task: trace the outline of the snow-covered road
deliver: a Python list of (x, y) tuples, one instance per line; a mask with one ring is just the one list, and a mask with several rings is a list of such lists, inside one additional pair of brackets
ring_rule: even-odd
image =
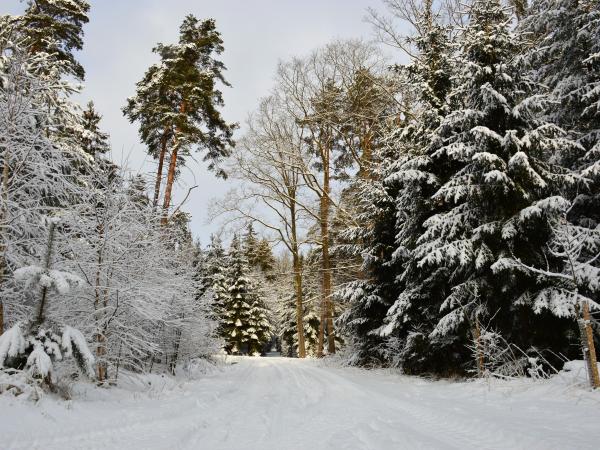
[(600, 441), (600, 396), (552, 383), (497, 383), (490, 387), (483, 383), (432, 382), (388, 373), (362, 371), (357, 369), (320, 367), (317, 362), (275, 358), (240, 358), (237, 364), (205, 377), (162, 390), (155, 388), (149, 394), (110, 390), (92, 390), (87, 399), (78, 399), (69, 404), (46, 399), (35, 407), (3, 398), (0, 404), (0, 449), (179, 449), (396, 449), (496, 449), (511, 448), (534, 449), (597, 449)]

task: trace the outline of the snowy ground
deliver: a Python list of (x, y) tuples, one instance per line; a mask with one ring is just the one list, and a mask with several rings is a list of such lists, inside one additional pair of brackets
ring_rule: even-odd
[(47, 397), (35, 405), (4, 395), (0, 399), (0, 448), (5, 449), (201, 449), (445, 449), (585, 449), (600, 448), (600, 393), (590, 393), (579, 387), (568, 387), (568, 379), (540, 382), (432, 382), (385, 372), (371, 372), (347, 368), (325, 367), (315, 361), (278, 358), (239, 358), (235, 364), (196, 380), (180, 381), (156, 376), (144, 379), (144, 386), (129, 384), (126, 389), (87, 389), (78, 393), (75, 400), (66, 402)]

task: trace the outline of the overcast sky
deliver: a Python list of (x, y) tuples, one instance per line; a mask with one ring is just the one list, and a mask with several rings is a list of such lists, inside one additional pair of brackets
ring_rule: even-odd
[[(138, 141), (137, 126), (129, 123), (122, 115), (120, 110), (128, 96), (133, 95), (135, 84), (157, 57), (150, 51), (157, 42), (169, 43), (177, 41), (179, 26), (185, 15), (192, 14), (201, 19), (214, 18), (224, 41), (225, 51), (222, 58), (227, 67), (226, 77), (233, 87), (224, 89), (226, 106), (222, 112), (227, 121), (243, 123), (248, 113), (255, 108), (258, 99), (269, 92), (278, 60), (304, 54), (336, 38), (372, 37), (371, 26), (363, 21), (367, 7), (383, 10), (382, 0), (91, 0), (90, 22), (85, 26), (85, 48), (78, 56), (86, 71), (85, 89), (82, 102), (92, 98), (103, 117), (103, 128), (110, 133), (114, 160), (118, 163), (128, 160), (127, 166), (134, 171), (151, 172), (155, 164), (146, 158), (145, 147)], [(187, 186), (198, 185), (183, 208), (192, 214), (192, 232), (205, 244), (216, 225), (206, 224), (206, 208), (211, 198), (222, 195), (231, 187), (229, 182), (219, 180), (206, 171), (203, 164), (191, 162), (178, 184), (174, 204), (178, 204), (187, 191)], [(25, 5), (18, 0), (2, 0), (3, 5), (8, 3), (8, 13), (20, 13)]]

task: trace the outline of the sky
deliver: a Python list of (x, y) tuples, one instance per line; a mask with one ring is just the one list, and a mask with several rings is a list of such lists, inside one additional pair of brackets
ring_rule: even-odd
[[(186, 14), (193, 14), (200, 19), (214, 18), (224, 41), (225, 51), (220, 57), (228, 69), (225, 74), (233, 88), (224, 88), (225, 106), (222, 111), (225, 119), (230, 122), (239, 122), (242, 127), (237, 133), (238, 138), (243, 132), (243, 124), (247, 116), (257, 105), (259, 99), (269, 93), (278, 61), (304, 55), (336, 38), (373, 38), (372, 28), (364, 19), (368, 7), (383, 11), (385, 6), (378, 0), (91, 0), (90, 22), (84, 28), (85, 48), (76, 55), (86, 70), (85, 88), (79, 100), (81, 104), (93, 99), (97, 109), (103, 116), (102, 127), (110, 134), (114, 161), (127, 166), (133, 172), (154, 173), (155, 163), (146, 156), (145, 146), (139, 142), (136, 124), (131, 124), (122, 116), (121, 109), (148, 67), (158, 59), (150, 50), (159, 42), (168, 43), (177, 42), (179, 26)], [(208, 241), (210, 233), (217, 230), (218, 223), (207, 223), (207, 207), (212, 199), (223, 195), (232, 187), (231, 182), (218, 179), (206, 170), (200, 154), (196, 162), (191, 162), (176, 186), (174, 205), (179, 204), (191, 186), (197, 185), (182, 209), (192, 214), (191, 231), (205, 245)], [(18, 0), (1, 0), (4, 6), (8, 1), (8, 10), (0, 7), (0, 13), (18, 14), (24, 10), (24, 3)]]

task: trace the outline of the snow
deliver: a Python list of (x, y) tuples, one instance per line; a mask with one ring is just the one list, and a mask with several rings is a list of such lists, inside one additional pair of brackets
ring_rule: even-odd
[(40, 375), (44, 377), (51, 373), (52, 369), (52, 361), (48, 355), (40, 345), (35, 346), (33, 351), (29, 354), (26, 365), (29, 369), (31, 375)]
[(87, 376), (93, 376), (94, 372), (94, 363), (95, 359), (88, 346), (84, 335), (78, 330), (69, 326), (63, 326), (62, 333), (61, 345), (65, 352), (65, 356), (70, 357), (73, 355), (73, 347), (81, 356)]
[(152, 375), (130, 380), (121, 387), (105, 389), (77, 383), (73, 401), (66, 402), (46, 396), (36, 404), (6, 394), (0, 397), (0, 433), (3, 447), (13, 449), (175, 449), (343, 449), (520, 449), (594, 449), (600, 437), (600, 393), (585, 390), (585, 371), (580, 362), (569, 363), (566, 371), (547, 381), (517, 380), (513, 381), (483, 380), (463, 382), (425, 380), (401, 375), (392, 371), (369, 371), (326, 364), (319, 361), (276, 358), (228, 358), (234, 364), (196, 379), (176, 378)]
[(20, 323), (16, 323), (14, 326), (4, 332), (0, 337), (0, 368), (4, 367), (4, 363), (8, 357), (14, 357), (21, 353), (25, 350), (26, 343), (23, 334)]
[(526, 221), (534, 217), (539, 217), (546, 212), (565, 212), (570, 206), (570, 202), (561, 196), (552, 196), (536, 202), (532, 205), (523, 209), (519, 214), (519, 221)]
[(65, 294), (69, 292), (71, 287), (77, 287), (84, 284), (83, 280), (79, 277), (73, 274), (67, 272), (56, 270), (51, 270), (47, 271), (42, 267), (35, 265), (31, 265), (20, 268), (14, 271), (14, 275), (15, 279), (26, 284), (27, 288), (37, 282), (41, 287), (50, 288), (55, 288), (59, 294)]

